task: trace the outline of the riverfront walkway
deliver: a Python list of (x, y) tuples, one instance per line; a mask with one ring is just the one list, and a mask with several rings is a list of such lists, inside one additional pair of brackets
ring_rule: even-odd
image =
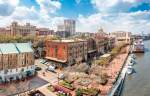
[(110, 79), (109, 77), (108, 82), (107, 84), (103, 86), (104, 85), (100, 85), (101, 95), (102, 96), (107, 96), (108, 92), (110, 92), (111, 88), (112, 90), (113, 85), (116, 81), (117, 77), (118, 77), (121, 70), (122, 70), (122, 66), (123, 67), (126, 60), (128, 56), (129, 48), (129, 46), (128, 46), (125, 48), (126, 52), (127, 53), (120, 54), (115, 57), (112, 61), (111, 63), (110, 61), (110, 65), (107, 67), (105, 72), (109, 75)]

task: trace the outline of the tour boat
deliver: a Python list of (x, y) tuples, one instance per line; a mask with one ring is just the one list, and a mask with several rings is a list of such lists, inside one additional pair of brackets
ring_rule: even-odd
[(133, 52), (136, 53), (144, 53), (144, 46), (143, 39), (139, 39), (135, 40), (135, 41), (133, 45)]
[(132, 66), (128, 66), (127, 73), (128, 75), (129, 73), (129, 75), (133, 73), (133, 67)]

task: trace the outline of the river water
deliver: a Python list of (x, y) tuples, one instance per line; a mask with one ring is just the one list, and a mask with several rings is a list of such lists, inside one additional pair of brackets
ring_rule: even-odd
[(126, 81), (125, 79), (124, 87), (122, 91), (122, 96), (150, 96), (150, 40), (148, 41), (144, 41), (145, 49), (145, 53), (135, 54), (136, 56), (136, 62), (138, 63), (133, 66), (135, 70), (135, 73), (129, 76), (128, 74), (126, 77)]

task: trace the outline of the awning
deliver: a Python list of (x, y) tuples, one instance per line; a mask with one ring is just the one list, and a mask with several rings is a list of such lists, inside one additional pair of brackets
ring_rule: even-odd
[(66, 61), (68, 60), (62, 60), (55, 58), (49, 57), (45, 57), (46, 59), (59, 62), (64, 63), (68, 62)]
[(101, 58), (105, 58), (110, 56), (112, 54), (105, 54), (101, 56)]
[(92, 50), (88, 51), (88, 53), (92, 53), (96, 51), (97, 50)]

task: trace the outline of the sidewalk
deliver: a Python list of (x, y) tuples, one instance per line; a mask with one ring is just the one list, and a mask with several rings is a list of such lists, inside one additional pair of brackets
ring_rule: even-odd
[(52, 92), (51, 91), (47, 89), (47, 87), (49, 84), (49, 83), (37, 89), (40, 90), (44, 95), (49, 96), (58, 96)]

